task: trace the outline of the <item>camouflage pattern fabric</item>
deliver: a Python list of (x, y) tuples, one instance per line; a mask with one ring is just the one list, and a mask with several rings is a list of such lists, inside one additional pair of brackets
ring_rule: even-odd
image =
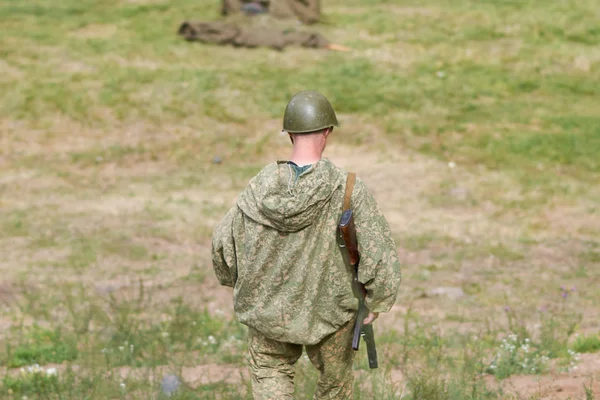
[(269, 13), (278, 18), (284, 19), (289, 18), (296, 18), (306, 24), (312, 24), (318, 22), (320, 18), (320, 0), (271, 0), (269, 6)]
[[(213, 233), (212, 249), (213, 266), (220, 283), (234, 288), (234, 310), (239, 321), (271, 340), (306, 345), (314, 345), (338, 330), (354, 317), (359, 304), (352, 291), (352, 270), (345, 264), (337, 239), (337, 227), (341, 214), (347, 174), (325, 158), (310, 167), (296, 179), (290, 165), (283, 161), (270, 164), (253, 178)], [(352, 198), (361, 262), (358, 279), (367, 289), (366, 304), (372, 312), (387, 312), (395, 302), (401, 278), (396, 248), (388, 224), (374, 199), (363, 182), (357, 179)]]
[[(272, 400), (293, 399), (294, 387), (294, 365), (302, 354), (303, 346), (295, 344), (285, 343), (270, 340), (254, 329), (249, 329), (249, 353), (247, 358), (252, 374), (252, 389), (255, 400)], [(355, 352), (351, 348), (354, 320), (351, 320), (338, 331), (328, 336), (315, 346), (306, 346), (306, 352), (311, 362), (319, 371), (320, 375), (316, 391), (313, 398), (317, 400), (334, 399), (351, 399), (353, 391), (353, 380), (352, 365)]]

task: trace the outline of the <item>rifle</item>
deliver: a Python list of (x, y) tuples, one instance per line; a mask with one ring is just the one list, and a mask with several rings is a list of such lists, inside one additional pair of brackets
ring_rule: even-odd
[(369, 311), (365, 304), (366, 290), (365, 285), (358, 281), (358, 268), (360, 260), (352, 210), (348, 209), (343, 212), (339, 225), (339, 235), (341, 240), (340, 247), (346, 249), (347, 260), (353, 271), (353, 277), (352, 286), (354, 294), (359, 299), (359, 306), (355, 323), (352, 344), (353, 350), (358, 351), (361, 335), (365, 341), (367, 348), (368, 359), (370, 368), (374, 369), (378, 367), (377, 354), (374, 337), (374, 333), (372, 324), (364, 325), (363, 321), (368, 316)]

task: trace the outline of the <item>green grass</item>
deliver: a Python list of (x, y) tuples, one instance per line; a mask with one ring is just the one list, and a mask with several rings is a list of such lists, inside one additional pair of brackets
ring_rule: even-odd
[[(299, 89), (314, 88), (327, 94), (339, 112), (359, 114), (386, 121), (390, 138), (426, 152), (499, 169), (524, 168), (536, 175), (538, 163), (548, 164), (547, 168), (583, 178), (597, 176), (600, 168), (595, 156), (600, 148), (595, 111), (599, 109), (600, 77), (592, 60), (586, 72), (571, 68), (577, 54), (583, 54), (599, 33), (589, 13), (591, 2), (570, 9), (561, 1), (540, 9), (532, 1), (519, 6), (510, 3), (484, 4), (463, 1), (452, 5), (433, 1), (421, 5), (425, 11), (412, 18), (399, 18), (388, 11), (393, 3), (382, 3), (364, 18), (360, 15), (332, 13), (336, 26), (349, 29), (354, 25), (376, 35), (397, 31), (399, 36), (414, 35), (414, 40), (396, 42), (407, 46), (412, 62), (405, 68), (391, 60), (382, 64), (369, 58), (324, 53), (309, 65), (285, 65), (242, 51), (246, 64), (226, 62), (233, 55), (222, 49), (186, 43), (174, 35), (175, 26), (189, 15), (216, 18), (217, 4), (178, 3), (137, 5), (117, 2), (89, 6), (67, 2), (58, 8), (45, 1), (36, 5), (5, 3), (3, 26), (24, 26), (23, 35), (3, 38), (7, 65), (22, 70), (27, 79), (4, 81), (1, 112), (4, 118), (16, 119), (52, 130), (52, 118), (58, 115), (92, 126), (106, 125), (106, 116), (123, 122), (142, 119), (158, 127), (186, 118), (191, 127), (199, 128), (200, 116), (226, 122), (243, 123), (254, 117), (279, 117), (286, 100)], [(32, 51), (36, 45), (43, 45), (44, 59), (56, 66), (65, 61), (89, 66), (65, 71), (37, 62), (40, 56)], [(217, 63), (198, 65), (198, 58), (212, 50), (220, 68)], [(73, 153), (74, 161), (95, 159), (102, 154)], [(479, 43), (498, 47), (501, 63)], [(106, 158), (127, 153), (133, 149), (113, 147)], [(245, 94), (224, 98), (213, 95), (219, 90)], [(399, 116), (405, 111), (416, 115), (412, 119)], [(513, 25), (518, 27), (509, 33), (500, 33)], [(504, 47), (502, 40), (517, 41)]]
[(13, 368), (36, 364), (58, 363), (75, 360), (78, 356), (78, 352), (76, 346), (76, 342), (73, 337), (64, 337), (59, 329), (50, 330), (34, 326), (32, 330), (23, 337), (23, 341), (14, 348), (7, 348), (6, 365)]
[[(20, 314), (38, 320), (52, 328), (21, 326), (20, 343), (17, 335), (9, 339), (5, 358), (2, 363), (10, 367), (25, 367), (19, 373), (6, 375), (0, 386), (0, 395), (26, 396), (41, 392), (48, 397), (108, 396), (116, 395), (121, 391), (138, 397), (158, 392), (158, 385), (149, 376), (163, 377), (165, 367), (173, 371), (204, 364), (232, 366), (245, 370), (246, 331), (238, 322), (189, 306), (179, 297), (163, 305), (154, 301), (155, 290), (148, 289), (140, 282), (137, 293), (128, 299), (103, 298), (92, 295), (82, 286), (64, 286), (60, 295), (44, 294), (29, 298), (20, 309)], [(511, 312), (505, 330), (520, 333), (503, 340), (502, 330), (485, 330), (478, 333), (443, 332), (410, 309), (406, 314), (403, 331), (391, 330), (377, 330), (377, 338), (382, 370), (356, 376), (356, 392), (361, 396), (388, 399), (396, 398), (403, 389), (390, 383), (390, 369), (401, 367), (406, 375), (407, 398), (496, 399), (503, 393), (485, 386), (480, 375), (485, 372), (502, 379), (514, 374), (533, 373), (521, 366), (525, 361), (536, 368), (535, 373), (543, 372), (548, 364), (539, 360), (540, 355), (561, 359), (561, 351), (572, 332), (564, 311), (552, 312), (550, 318), (542, 318), (542, 337), (530, 336), (517, 313)], [(248, 381), (243, 377), (239, 384), (204, 384), (192, 387), (184, 386), (177, 392), (177, 398), (212, 398), (214, 389), (230, 398), (246, 398)], [(300, 398), (309, 398), (316, 385), (317, 373), (306, 359), (297, 365), (297, 391)], [(123, 378), (108, 373), (122, 367), (148, 372), (136, 377)], [(369, 372), (365, 347), (361, 346), (355, 365), (355, 371)], [(32, 307), (41, 303), (56, 305), (54, 310)], [(583, 339), (579, 339), (572, 348), (583, 351)], [(63, 365), (51, 373), (48, 363)], [(156, 315), (170, 316), (165, 321), (156, 321)], [(453, 370), (458, 373), (447, 376), (438, 372)], [(531, 352), (523, 352), (524, 345), (531, 346)], [(517, 340), (516, 350), (507, 346)], [(585, 338), (588, 352), (592, 341)]]
[(577, 338), (573, 344), (573, 350), (580, 353), (591, 353), (595, 352), (600, 351), (600, 335), (590, 335), (588, 336), (581, 336), (577, 337)]

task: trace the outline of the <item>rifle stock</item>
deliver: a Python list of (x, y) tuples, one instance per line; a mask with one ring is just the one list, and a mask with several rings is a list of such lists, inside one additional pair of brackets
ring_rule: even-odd
[(346, 249), (348, 257), (348, 260), (352, 268), (354, 273), (356, 274), (360, 258), (358, 250), (358, 246), (352, 210), (346, 210), (342, 215), (339, 226), (344, 245)]
[(366, 295), (366, 289), (363, 284), (358, 281), (358, 269), (360, 258), (352, 210), (349, 209), (343, 212), (339, 225), (339, 229), (341, 242), (340, 246), (344, 248), (349, 263), (353, 272), (353, 289), (354, 295), (359, 299), (359, 306), (354, 327), (352, 346), (353, 350), (358, 351), (361, 336), (363, 336), (367, 346), (367, 350), (370, 368), (373, 369), (378, 367), (376, 348), (373, 329), (372, 325), (364, 325), (364, 319), (368, 316), (369, 312), (364, 302)]

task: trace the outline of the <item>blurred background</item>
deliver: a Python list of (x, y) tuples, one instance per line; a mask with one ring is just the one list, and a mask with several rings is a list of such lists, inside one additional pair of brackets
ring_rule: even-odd
[[(0, 398), (89, 399), (248, 399), (249, 380), (244, 360), (246, 331), (233, 317), (231, 290), (219, 286), (209, 261), (212, 230), (250, 178), (267, 163), (290, 156), (289, 139), (280, 133), (282, 113), (289, 98), (300, 90), (316, 90), (329, 97), (343, 126), (333, 134), (325, 156), (341, 167), (358, 173), (373, 193), (392, 227), (403, 269), (403, 282), (396, 306), (375, 323), (381, 368), (371, 372), (363, 348), (355, 363), (357, 399), (592, 399), (600, 395), (600, 289), (600, 3), (596, 0), (334, 0), (243, 3), (212, 0), (0, 0)], [(317, 376), (306, 359), (298, 364), (297, 399), (310, 399)]]

